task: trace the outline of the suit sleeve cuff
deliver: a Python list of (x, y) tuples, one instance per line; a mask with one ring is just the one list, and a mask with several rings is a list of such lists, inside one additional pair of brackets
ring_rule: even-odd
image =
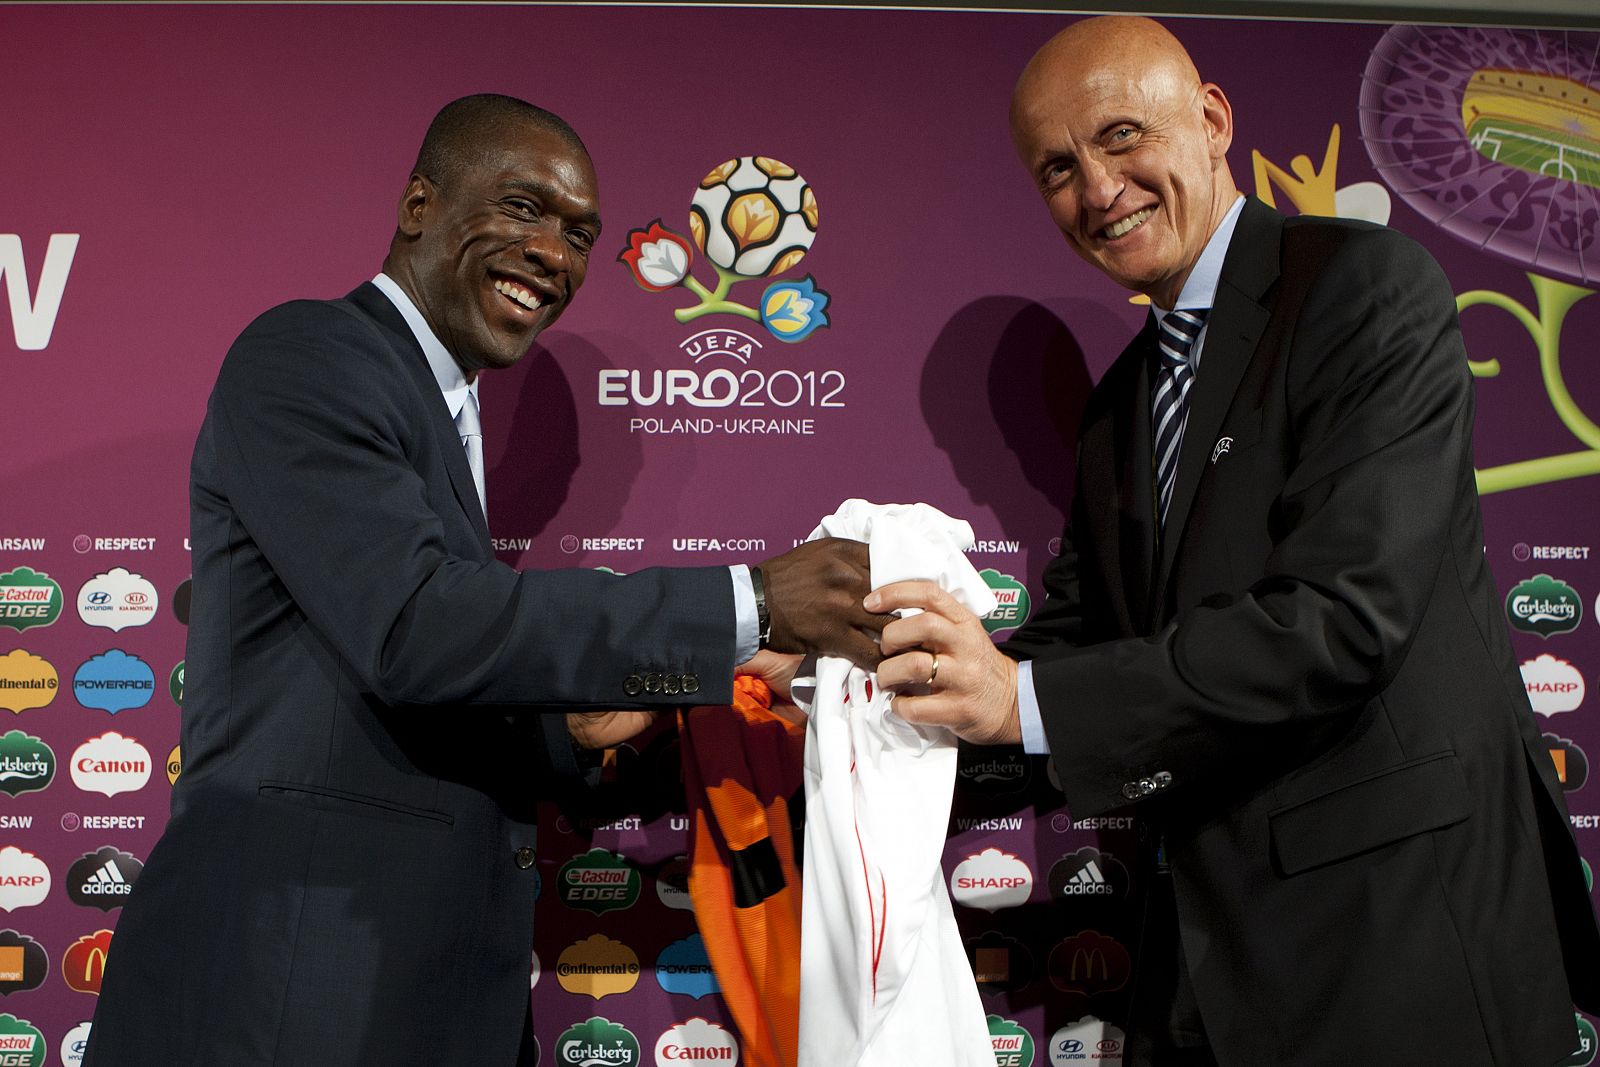
[(735, 613), (735, 642), (734, 665), (745, 663), (755, 655), (759, 646), (759, 622), (752, 581), (748, 566), (741, 564), (729, 567), (732, 579)]
[(1023, 661), (1018, 664), (1018, 698), (1019, 720), (1024, 751), (1030, 755), (1050, 755), (1050, 749), (1043, 726), (1042, 717), (1033, 683), (1033, 661)]

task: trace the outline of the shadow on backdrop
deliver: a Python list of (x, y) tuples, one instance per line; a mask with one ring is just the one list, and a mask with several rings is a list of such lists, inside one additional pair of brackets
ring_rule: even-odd
[(957, 310), (938, 335), (924, 365), (921, 387), (922, 410), (937, 446), (948, 455), (952, 469), (974, 503), (991, 508), (1005, 530), (1045, 528), (1052, 534), (1062, 531), (1074, 480), (1073, 458), (1080, 419), (1091, 384), (1081, 345), (1056, 313), (1039, 303), (1015, 296), (990, 296), (976, 300)]
[[(600, 429), (591, 418), (587, 430), (580, 422), (575, 395), (590, 395), (599, 370), (612, 365), (595, 345), (573, 334), (549, 334), (546, 343), (536, 344), (516, 366), (488, 377), (495, 397), (514, 396), (509, 419), (503, 402), (490, 399), (486, 422), (490, 527), (495, 536), (538, 537), (561, 512), (581, 517), (585, 528), (608, 531), (618, 526), (633, 485), (643, 466), (642, 448), (636, 435), (610, 436), (602, 448), (597, 442)], [(516, 566), (522, 553), (500, 555)]]

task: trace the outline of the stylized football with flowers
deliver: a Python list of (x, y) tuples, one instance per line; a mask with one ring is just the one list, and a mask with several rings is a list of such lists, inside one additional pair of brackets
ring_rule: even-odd
[(690, 207), (690, 226), (693, 239), (709, 260), (726, 270), (748, 278), (778, 275), (799, 263), (814, 240), (818, 223), (818, 208), (811, 187), (792, 167), (766, 156), (747, 156), (728, 160), (713, 170), (700, 183)]

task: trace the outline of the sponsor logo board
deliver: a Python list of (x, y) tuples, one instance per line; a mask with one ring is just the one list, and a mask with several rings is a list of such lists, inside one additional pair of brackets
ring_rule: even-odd
[(1050, 1067), (1072, 1067), (1079, 1064), (1094, 1064), (1100, 1067), (1121, 1067), (1126, 1037), (1122, 1028), (1089, 1015), (1060, 1028), (1051, 1037), (1049, 1047)]
[(568, 861), (558, 872), (558, 889), (560, 898), (567, 906), (597, 914), (613, 910), (626, 910), (636, 904), (642, 888), (642, 878), (639, 871), (620, 855), (600, 848), (595, 848)]
[(1022, 941), (1016, 938), (991, 930), (976, 938), (965, 940), (964, 947), (980, 991), (986, 995), (1019, 990), (1031, 983), (1034, 977), (1034, 960), (1031, 952)]
[(1520, 670), (1533, 711), (1548, 717), (1576, 710), (1584, 699), (1586, 688), (1582, 673), (1568, 661), (1548, 654), (1542, 654), (1521, 664)]
[(1031, 614), (1031, 598), (1025, 585), (1013, 576), (1001, 573), (991, 568), (986, 568), (978, 572), (995, 596), (997, 606), (982, 619), (987, 633), (993, 634), (1021, 626)]
[(1130, 878), (1125, 865), (1111, 854), (1092, 847), (1084, 847), (1064, 857), (1051, 867), (1048, 878), (1052, 899), (1078, 902), (1122, 899), (1127, 896), (1130, 886)]
[(60, 1057), (64, 1067), (78, 1067), (83, 1063), (92, 1023), (85, 1021), (76, 1025), (63, 1036), (60, 1047)]
[(987, 1018), (991, 1043), (997, 1067), (1031, 1067), (1034, 1061), (1035, 1051), (1033, 1038), (1021, 1024), (991, 1013)]
[(1132, 962), (1128, 952), (1119, 942), (1094, 930), (1084, 930), (1057, 943), (1049, 956), (1047, 968), (1052, 985), (1063, 992), (1089, 998), (1119, 990), (1126, 985), (1131, 975)]
[(1020, 905), (1027, 900), (1033, 885), (1033, 873), (1026, 863), (1013, 854), (991, 847), (969, 856), (956, 867), (951, 876), (950, 887), (952, 898), (959, 904), (991, 912)]
[(30, 735), (20, 730), (10, 730), (0, 737), (0, 791), (15, 797), (23, 793), (40, 791), (49, 786), (55, 775), (57, 763), (53, 750), (38, 737)]
[(656, 960), (656, 977), (662, 989), (669, 993), (688, 996), (698, 999), (721, 990), (713, 972), (702, 936), (696, 932), (665, 947)]
[(10, 912), (19, 908), (37, 905), (47, 897), (51, 882), (49, 867), (38, 857), (15, 846), (0, 847), (0, 909)]
[(0, 627), (8, 627), (19, 632), (28, 628), (48, 626), (56, 622), (61, 613), (64, 600), (60, 585), (46, 574), (27, 567), (19, 567), (5, 573), (0, 573)]
[(74, 694), (80, 705), (92, 709), (103, 710), (114, 715), (122, 711), (143, 707), (152, 699), (155, 689), (154, 671), (142, 659), (118, 649), (111, 649), (90, 659), (79, 666), (73, 681)]
[(640, 963), (634, 950), (621, 942), (601, 934), (594, 934), (567, 947), (558, 958), (556, 973), (559, 984), (566, 992), (589, 996), (597, 1000), (609, 995), (629, 992), (639, 981)]
[(86, 741), (75, 750), (70, 767), (73, 782), (80, 790), (112, 796), (141, 789), (148, 782), (151, 772), (151, 757), (147, 749), (135, 739), (111, 731)]
[(55, 699), (59, 688), (58, 674), (53, 664), (39, 656), (22, 649), (14, 649), (0, 657), (0, 708), (17, 713), (27, 710), (46, 707)]
[(90, 934), (80, 936), (64, 953), (62, 963), (63, 978), (67, 985), (76, 991), (99, 995), (105, 963), (111, 944), (113, 934), (112, 930), (102, 929)]
[(43, 985), (49, 969), (48, 955), (43, 947), (31, 937), (10, 929), (0, 930), (0, 995), (35, 989)]
[(625, 1027), (602, 1017), (592, 1017), (570, 1027), (557, 1038), (555, 1045), (555, 1061), (562, 1067), (638, 1067), (641, 1063), (639, 1044), (634, 1034)]
[(0, 1067), (43, 1067), (46, 1061), (47, 1049), (43, 1034), (27, 1020), (20, 1019), (9, 1013), (0, 1013)]
[(1571, 586), (1547, 574), (1537, 574), (1532, 578), (1516, 584), (1507, 595), (1504, 606), (1512, 628), (1544, 638), (1576, 629), (1582, 618), (1582, 601)]
[(1589, 769), (1585, 751), (1574, 741), (1551, 733), (1543, 733), (1542, 737), (1556, 767), (1558, 778), (1564, 790), (1570, 792), (1581, 789), (1586, 782)]
[(670, 1026), (660, 1037), (655, 1046), (656, 1067), (673, 1067), (686, 1063), (711, 1063), (735, 1065), (739, 1062), (739, 1045), (733, 1034), (720, 1025), (698, 1016)]
[(107, 845), (92, 853), (85, 854), (70, 866), (66, 880), (66, 891), (70, 900), (79, 905), (109, 911), (123, 905), (143, 869), (143, 863), (133, 855)]
[(107, 628), (115, 632), (128, 628), (147, 625), (154, 617), (160, 600), (153, 584), (141, 576), (118, 566), (91, 579), (80, 588), (77, 599), (77, 607), (81, 619), (88, 625)]

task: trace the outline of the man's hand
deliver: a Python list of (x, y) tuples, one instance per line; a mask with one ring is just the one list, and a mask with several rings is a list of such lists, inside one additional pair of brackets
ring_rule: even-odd
[(773, 697), (770, 710), (784, 720), (796, 726), (805, 726), (807, 715), (792, 700), (791, 685), (796, 672), (803, 660), (802, 656), (777, 653), (769, 650), (759, 650), (748, 662), (736, 666), (735, 673), (739, 675), (752, 675), (762, 679), (772, 690)]
[(885, 586), (866, 597), (866, 609), (885, 612), (908, 608), (923, 608), (923, 613), (889, 623), (882, 632), (883, 660), (876, 671), (880, 685), (895, 691), (894, 711), (909, 723), (946, 726), (963, 739), (976, 744), (1021, 743), (1017, 696), (1017, 664), (994, 647), (980, 619), (932, 581), (904, 581)]
[(658, 712), (611, 710), (567, 713), (568, 730), (577, 745), (589, 749), (609, 748), (628, 741), (655, 722)]
[(803, 543), (782, 555), (761, 563), (771, 628), (767, 647), (776, 652), (843, 656), (858, 665), (872, 669), (882, 657), (874, 637), (890, 619), (863, 609), (862, 600), (870, 589), (868, 545), (844, 539), (826, 538)]

